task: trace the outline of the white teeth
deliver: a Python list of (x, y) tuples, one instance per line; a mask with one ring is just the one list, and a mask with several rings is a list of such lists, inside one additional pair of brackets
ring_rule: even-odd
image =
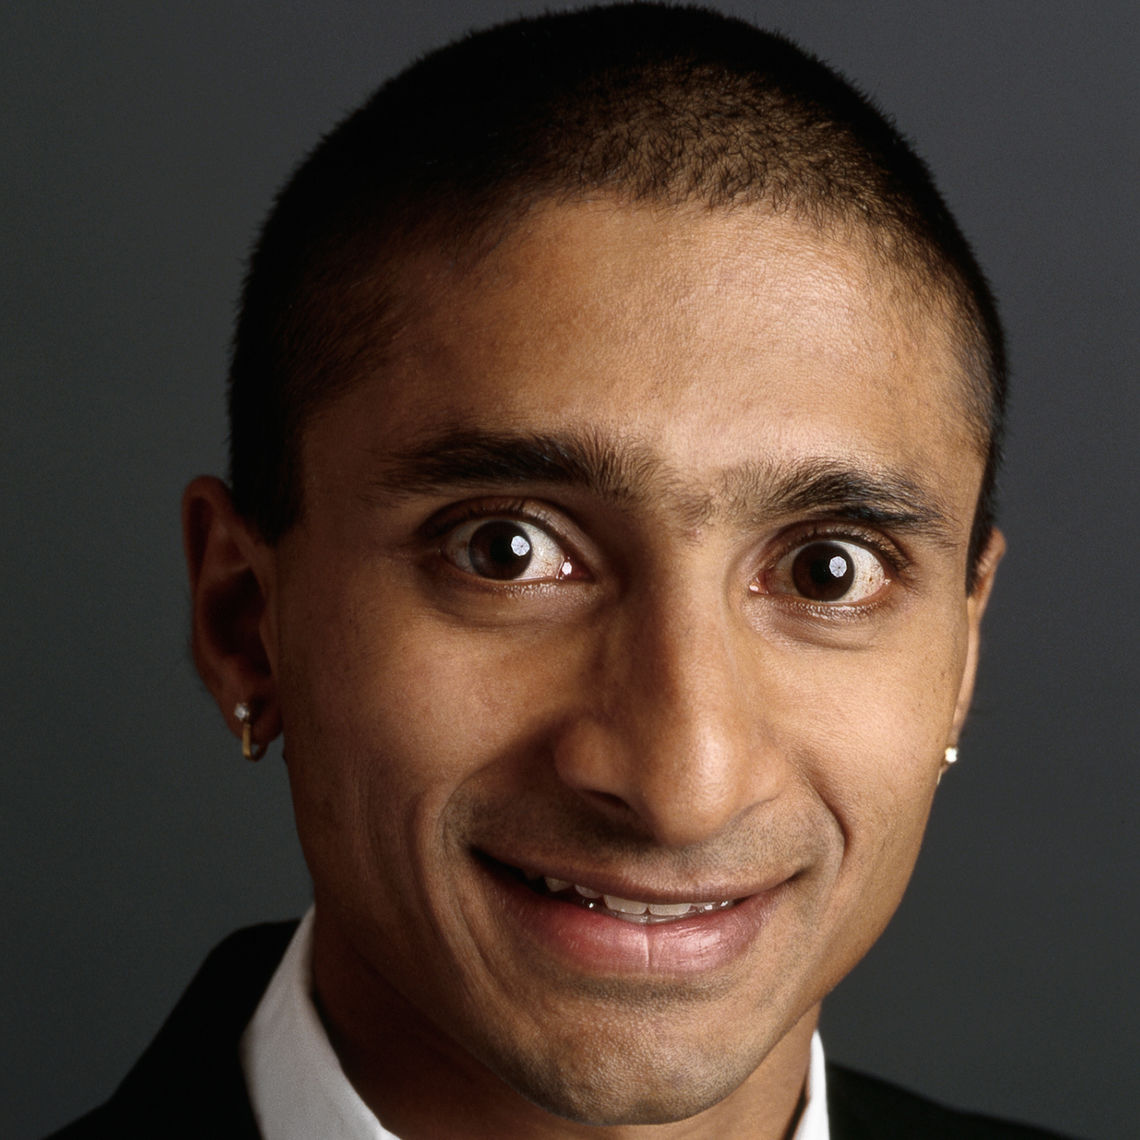
[(623, 899), (619, 897), (610, 895), (603, 895), (603, 901), (608, 908), (619, 913), (637, 915), (645, 914), (649, 907), (647, 903)]
[(550, 876), (541, 876), (548, 891), (553, 894), (563, 894), (572, 888), (586, 909), (599, 909), (602, 905), (616, 917), (620, 916), (628, 921), (646, 923), (656, 920), (665, 921), (689, 915), (703, 914), (733, 906), (733, 900), (705, 902), (649, 903), (606, 894), (592, 888)]
[(648, 913), (655, 916), (679, 916), (689, 913), (692, 904), (686, 903), (666, 904), (650, 903), (648, 906)]

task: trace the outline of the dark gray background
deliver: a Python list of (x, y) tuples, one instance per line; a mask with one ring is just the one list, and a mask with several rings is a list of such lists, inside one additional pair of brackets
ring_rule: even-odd
[[(8, 2), (3, 19), (3, 438), (3, 759), (0, 805), (4, 868), (0, 1091), (10, 1136), (33, 1137), (103, 1097), (146, 1043), (209, 946), (237, 924), (299, 913), (308, 898), (280, 763), (247, 766), (196, 679), (186, 649), (187, 608), (177, 522), (179, 490), (193, 473), (222, 469), (225, 351), (244, 252), (274, 190), (315, 137), (409, 57), (476, 23), (542, 7), (541, 3), (382, 3)], [(946, 1099), (1108, 1140), (1136, 1135), (1138, 806), (1136, 376), (1137, 5), (1126, 3), (786, 3), (726, 3), (724, 7), (794, 35), (871, 90), (920, 144), (996, 284), (1010, 331), (1016, 386), (1004, 515), (1011, 546), (991, 612), (979, 696), (958, 767), (944, 783), (912, 891), (889, 934), (831, 1001), (824, 1026), (832, 1055)]]

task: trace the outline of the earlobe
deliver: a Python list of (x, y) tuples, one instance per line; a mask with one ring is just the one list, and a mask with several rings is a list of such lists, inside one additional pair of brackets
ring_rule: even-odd
[(956, 746), (971, 703), (976, 676), (979, 653), (981, 621), (991, 595), (997, 568), (1006, 550), (1005, 538), (1001, 531), (994, 527), (979, 560), (972, 591), (967, 599), (968, 644), (966, 660), (954, 715), (952, 739), (947, 743), (951, 746)]
[(272, 551), (236, 512), (226, 485), (214, 477), (200, 477), (192, 482), (184, 493), (182, 515), (184, 544), (189, 573), (192, 608), (192, 650), (198, 672), (218, 704), (232, 732), (241, 739), (245, 726), (237, 711), (244, 704), (251, 720), (249, 730), (258, 746), (263, 746), (281, 731), (271, 636), (270, 605), (273, 577)]

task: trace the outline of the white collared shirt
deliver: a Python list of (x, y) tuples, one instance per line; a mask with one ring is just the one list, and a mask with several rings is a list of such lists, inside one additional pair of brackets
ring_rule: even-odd
[[(399, 1140), (382, 1126), (344, 1074), (312, 1001), (311, 957), (313, 909), (307, 911), (241, 1039), (241, 1059), (252, 1106), (263, 1140)], [(793, 1140), (829, 1140), (824, 1059), (819, 1033), (813, 1036), (805, 1107)]]

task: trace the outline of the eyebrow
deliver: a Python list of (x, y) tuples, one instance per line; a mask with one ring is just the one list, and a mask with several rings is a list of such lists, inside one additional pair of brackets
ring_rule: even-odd
[(622, 502), (637, 500), (652, 479), (653, 461), (647, 449), (624, 440), (617, 447), (605, 443), (597, 436), (584, 433), (504, 433), (473, 430), (456, 430), (429, 437), (405, 451), (378, 453), (380, 470), (372, 482), (373, 490), (396, 499), (467, 487), (502, 487), (538, 483), (580, 487), (606, 499)]
[(690, 528), (724, 516), (745, 525), (758, 525), (789, 516), (835, 516), (924, 536), (946, 546), (961, 544), (964, 531), (933, 490), (926, 489), (909, 473), (880, 466), (869, 467), (828, 456), (807, 456), (791, 462), (758, 460), (736, 465), (719, 473), (714, 489), (692, 490), (648, 447), (634, 439), (611, 438), (592, 433), (494, 432), (464, 429), (429, 436), (404, 451), (376, 453), (378, 468), (370, 483), (371, 494), (389, 502), (468, 489), (491, 490), (539, 485), (576, 487), (619, 506), (630, 507), (648, 502), (663, 503)]
[(748, 464), (725, 473), (725, 483), (730, 515), (754, 525), (778, 516), (836, 516), (899, 532), (923, 536), (943, 546), (954, 547), (964, 541), (965, 527), (956, 524), (953, 514), (933, 491), (925, 490), (910, 474), (886, 468), (868, 469), (828, 457), (807, 457), (775, 472), (766, 465)]

